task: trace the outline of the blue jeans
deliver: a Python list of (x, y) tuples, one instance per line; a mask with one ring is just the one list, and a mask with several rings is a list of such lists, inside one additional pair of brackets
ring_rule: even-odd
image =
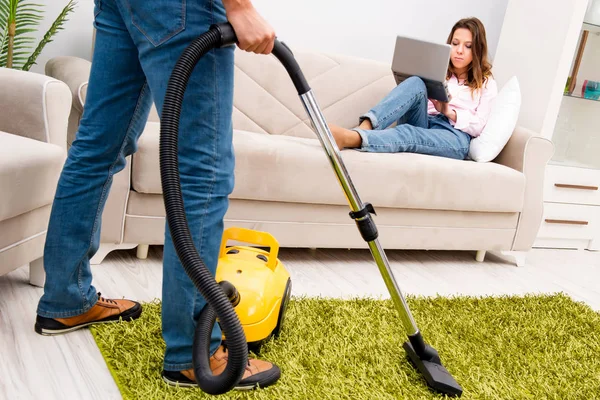
[[(97, 303), (97, 291), (92, 285), (90, 259), (99, 247), (101, 217), (114, 175), (125, 167), (126, 157), (136, 152), (138, 139), (144, 128), (152, 103), (161, 111), (170, 73), (183, 50), (197, 37), (208, 30), (211, 24), (226, 21), (225, 9), (220, 0), (95, 0), (95, 16), (96, 38), (85, 108), (79, 128), (60, 177), (51, 213), (44, 255), (45, 268), (47, 276), (43, 295), (39, 302), (37, 314), (50, 318), (69, 317), (84, 313)], [(179, 164), (182, 191), (191, 234), (201, 257), (214, 276), (223, 229), (223, 218), (228, 207), (228, 196), (234, 188), (234, 155), (232, 143), (232, 123), (234, 60), (234, 46), (210, 51), (198, 63), (190, 79), (183, 105), (179, 138)], [(185, 272), (175, 251), (169, 230), (165, 228), (162, 300), (162, 332), (166, 345), (164, 369), (174, 371), (192, 368), (192, 345), (196, 319), (206, 303)], [(221, 331), (216, 323), (212, 334), (211, 355), (221, 343)]]
[[(394, 88), (385, 98), (369, 111), (360, 117), (360, 123), (367, 117), (370, 121), (374, 130), (366, 130), (359, 128), (353, 128), (361, 135), (362, 143), (358, 150), (369, 152), (411, 152), (463, 160), (467, 157), (471, 138), (468, 134), (454, 128), (446, 116), (440, 114), (430, 117), (427, 112), (428, 99), (425, 85), (419, 77), (410, 77)], [(396, 126), (389, 128), (396, 121)]]

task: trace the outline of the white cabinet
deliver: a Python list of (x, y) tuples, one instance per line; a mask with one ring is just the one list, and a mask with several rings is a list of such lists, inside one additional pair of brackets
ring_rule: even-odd
[(540, 229), (534, 247), (583, 249), (594, 250), (600, 250), (600, 170), (589, 169), (556, 165), (548, 165), (546, 172), (544, 195), (544, 212)]
[[(544, 213), (540, 229), (534, 247), (600, 250), (600, 21), (587, 19), (582, 23), (580, 38), (573, 58), (569, 76), (565, 84), (562, 100), (551, 139), (555, 146), (555, 153), (546, 170), (544, 193)], [(600, 9), (600, 0), (591, 0), (585, 17), (593, 16), (594, 7)]]

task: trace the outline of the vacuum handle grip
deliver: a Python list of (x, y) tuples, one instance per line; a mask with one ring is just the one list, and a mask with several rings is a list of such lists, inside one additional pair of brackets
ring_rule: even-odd
[(221, 41), (219, 47), (225, 47), (233, 45), (237, 42), (237, 37), (234, 30), (233, 26), (228, 22), (216, 24), (211, 25), (209, 29), (213, 30), (213, 29), (218, 31), (220, 35)]
[(274, 55), (282, 64), (287, 71), (297, 91), (299, 96), (301, 96), (310, 91), (311, 89), (303, 74), (303, 73), (292, 52), (286, 44), (275, 39), (274, 47), (272, 52)]
[[(274, 46), (272, 53), (282, 64), (287, 71), (297, 91), (300, 96), (310, 91), (311, 90), (291, 50), (285, 43), (275, 39)], [(221, 38), (221, 43), (220, 47), (228, 46), (237, 43), (237, 38), (233, 26), (228, 22), (211, 25), (211, 29), (215, 29), (219, 31)]]

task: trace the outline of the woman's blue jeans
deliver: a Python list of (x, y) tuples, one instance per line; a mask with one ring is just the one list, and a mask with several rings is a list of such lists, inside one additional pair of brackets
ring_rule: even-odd
[[(392, 153), (397, 152), (411, 152), (463, 160), (467, 157), (471, 138), (468, 134), (454, 128), (446, 116), (440, 114), (429, 116), (427, 110), (428, 101), (426, 86), (419, 77), (410, 77), (397, 86), (381, 101), (365, 114), (360, 117), (361, 122), (367, 117), (370, 121), (374, 130), (353, 129), (360, 134), (362, 141), (359, 151)], [(396, 121), (396, 126), (389, 128)]]
[[(86, 102), (79, 128), (60, 177), (51, 213), (44, 255), (46, 283), (37, 311), (39, 315), (51, 318), (74, 316), (88, 311), (97, 301), (96, 289), (92, 285), (90, 259), (99, 247), (101, 217), (114, 175), (125, 167), (127, 157), (135, 152), (153, 101), (160, 115), (170, 74), (182, 51), (196, 38), (208, 30), (211, 24), (227, 21), (223, 4), (217, 0), (95, 0), (95, 19), (96, 37)], [(228, 207), (228, 196), (234, 188), (234, 154), (232, 146), (232, 116), (234, 67), (234, 47), (210, 50), (198, 63), (190, 79), (183, 105), (179, 137), (179, 168), (187, 218), (195, 245), (209, 270), (215, 275), (223, 227), (223, 218)], [(174, 249), (169, 230), (165, 229), (163, 272), (162, 313), (162, 332), (166, 345), (164, 369), (177, 371), (192, 368), (192, 345), (196, 319), (206, 303), (185, 272)], [(216, 351), (221, 341), (221, 330), (216, 324), (212, 335), (211, 352)]]

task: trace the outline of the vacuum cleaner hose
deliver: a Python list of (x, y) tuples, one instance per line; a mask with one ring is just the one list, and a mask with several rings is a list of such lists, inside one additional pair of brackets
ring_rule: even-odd
[[(184, 95), (189, 79), (196, 65), (203, 55), (214, 48), (233, 45), (237, 40), (233, 27), (229, 23), (213, 24), (208, 31), (193, 41), (184, 51), (175, 65), (168, 83), (161, 118), (160, 145), (160, 170), (167, 221), (176, 252), (186, 272), (207, 302), (197, 321), (193, 345), (193, 362), (196, 381), (203, 391), (210, 394), (221, 394), (233, 389), (242, 377), (248, 362), (248, 349), (245, 334), (233, 307), (239, 300), (239, 295), (234, 286), (226, 282), (218, 284), (200, 257), (195, 247), (189, 230), (185, 213), (180, 183), (178, 157), (178, 141), (179, 123)], [(211, 332), (217, 317), (227, 340), (228, 354), (228, 362), (224, 371), (216, 376), (211, 373), (209, 348)], [(273, 53), (284, 66), (300, 96), (311, 90), (289, 47), (275, 39)]]
[[(248, 362), (248, 349), (245, 334), (231, 302), (237, 295), (232, 285), (226, 285), (227, 294), (209, 271), (195, 248), (187, 223), (180, 183), (178, 157), (178, 141), (179, 123), (184, 94), (190, 77), (196, 65), (203, 55), (213, 48), (236, 43), (232, 28), (228, 38), (224, 38), (220, 29), (211, 27), (211, 29), (193, 41), (184, 51), (177, 62), (168, 82), (161, 118), (160, 145), (160, 173), (168, 225), (177, 254), (187, 274), (207, 302), (197, 322), (193, 345), (193, 362), (196, 381), (203, 391), (210, 394), (221, 394), (233, 389), (242, 377)], [(211, 331), (217, 317), (227, 340), (228, 362), (224, 371), (218, 375), (213, 375), (210, 365), (210, 341)]]

